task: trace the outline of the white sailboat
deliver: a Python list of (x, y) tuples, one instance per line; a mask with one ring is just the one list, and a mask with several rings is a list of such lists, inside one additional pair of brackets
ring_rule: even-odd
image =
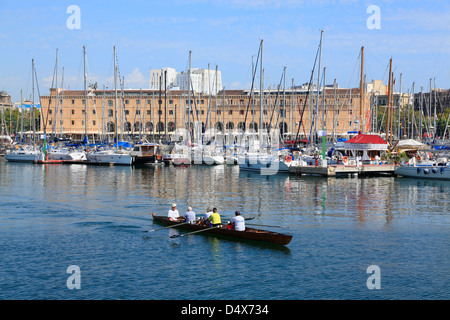
[[(105, 163), (121, 165), (132, 165), (134, 161), (134, 157), (131, 155), (131, 151), (118, 147), (117, 120), (117, 77), (116, 54), (116, 48), (114, 45), (114, 69), (115, 75), (114, 77), (115, 87), (115, 138), (116, 144), (111, 147), (106, 147), (104, 146), (96, 148), (94, 151), (87, 153), (87, 161), (93, 163), (103, 164)], [(86, 91), (86, 72), (85, 75), (84, 87), (85, 93), (85, 110), (87, 98)], [(83, 45), (84, 57), (86, 56), (85, 49)], [(87, 115), (87, 111), (85, 111), (85, 115)], [(87, 119), (85, 119), (85, 123), (87, 123)], [(87, 132), (86, 135), (87, 138)]]
[(51, 148), (47, 150), (48, 159), (51, 160), (58, 160), (79, 161), (86, 161), (87, 159), (86, 154), (84, 151), (72, 148), (66, 147), (54, 147), (56, 148)]
[(16, 145), (16, 148), (8, 150), (7, 152), (4, 156), (6, 160), (13, 162), (32, 162), (36, 161), (40, 159), (42, 153), (41, 152), (38, 148), (28, 145), (21, 145), (23, 146)]
[[(35, 145), (34, 140), (36, 135), (35, 131), (36, 132), (34, 124), (35, 122), (33, 121), (33, 145), (16, 145), (11, 149), (6, 152), (4, 156), (6, 160), (13, 162), (32, 162), (37, 161), (42, 158), (42, 153), (40, 149)], [(35, 72), (34, 59), (32, 59), (32, 110), (33, 118), (34, 120), (34, 110), (35, 106), (34, 101), (34, 86)]]
[[(269, 144), (266, 146), (263, 145), (263, 102), (264, 98), (263, 85), (263, 40), (261, 40), (260, 49), (260, 104), (259, 137), (259, 141), (251, 141), (253, 142), (249, 151), (243, 153), (238, 156), (238, 161), (239, 169), (245, 171), (253, 171), (258, 172), (262, 175), (273, 175), (282, 172), (289, 172), (289, 164), (287, 163), (276, 154), (272, 154), (264, 150), (271, 149)], [(271, 137), (267, 137), (269, 141)]]

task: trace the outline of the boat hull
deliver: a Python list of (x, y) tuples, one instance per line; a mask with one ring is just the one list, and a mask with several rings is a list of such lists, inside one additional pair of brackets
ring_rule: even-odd
[(238, 157), (239, 169), (243, 171), (249, 171), (258, 172), (262, 174), (269, 175), (273, 175), (279, 173), (289, 173), (289, 166), (284, 162), (274, 157), (270, 156), (246, 155)]
[[(250, 228), (248, 228), (244, 231), (238, 231), (227, 229), (225, 225), (223, 228), (214, 228), (198, 225), (184, 224), (179, 227), (188, 230), (193, 231), (206, 230), (201, 233), (217, 236), (222, 236), (237, 239), (248, 240), (269, 243), (280, 245), (286, 245), (290, 243), (293, 236), (284, 234), (268, 231)], [(181, 224), (178, 222), (170, 221), (167, 217), (158, 215), (152, 214), (154, 221), (159, 223), (163, 225), (172, 225)]]
[(442, 180), (450, 180), (450, 166), (403, 166), (395, 169), (394, 173), (399, 176), (417, 178), (431, 179)]
[(109, 154), (105, 154), (89, 153), (88, 152), (87, 157), (88, 162), (96, 163), (101, 164), (105, 164), (126, 165), (132, 165), (133, 161), (133, 157), (131, 155), (127, 154), (114, 154), (116, 153)]
[(33, 162), (39, 160), (40, 156), (40, 153), (8, 153), (4, 155), (5, 159), (11, 162)]

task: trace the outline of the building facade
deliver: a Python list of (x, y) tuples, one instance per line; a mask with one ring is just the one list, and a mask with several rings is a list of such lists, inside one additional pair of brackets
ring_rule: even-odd
[(241, 90), (222, 90), (216, 95), (209, 95), (181, 90), (162, 91), (158, 90), (139, 90), (127, 89), (117, 92), (117, 99), (114, 90), (89, 90), (85, 95), (84, 91), (70, 90), (60, 90), (56, 100), (56, 89), (51, 89), (49, 95), (41, 96), (41, 130), (53, 135), (71, 137), (76, 140), (81, 140), (86, 135), (97, 141), (107, 137), (112, 138), (116, 133), (125, 139), (131, 136), (135, 139), (145, 139), (150, 140), (162, 137), (175, 140), (177, 134), (190, 126), (198, 125), (202, 133), (209, 132), (213, 129), (221, 132), (237, 134), (241, 132), (259, 132), (260, 127), (279, 130), (285, 139), (307, 138), (321, 130), (325, 130), (328, 136), (341, 135), (351, 131), (361, 131), (366, 132), (370, 130), (370, 94), (365, 94), (362, 118), (360, 104), (360, 89), (343, 89), (333, 88), (318, 93), (295, 90), (280, 91), (276, 90), (264, 90), (261, 104), (259, 91)]

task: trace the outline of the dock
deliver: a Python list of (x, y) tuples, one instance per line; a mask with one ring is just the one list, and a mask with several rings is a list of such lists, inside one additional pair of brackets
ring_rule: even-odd
[(333, 177), (340, 176), (351, 175), (355, 174), (359, 176), (366, 176), (389, 175), (394, 175), (394, 173), (396, 166), (395, 164), (384, 164), (380, 165), (374, 164), (365, 164), (367, 165), (360, 164), (359, 166), (353, 165), (329, 165), (325, 167), (319, 166), (308, 166), (290, 165), (290, 172), (295, 174), (302, 175), (316, 175), (328, 177)]

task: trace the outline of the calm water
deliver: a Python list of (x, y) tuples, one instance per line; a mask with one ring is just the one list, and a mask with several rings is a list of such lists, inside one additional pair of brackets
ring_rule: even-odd
[[(195, 166), (184, 168), (158, 166), (138, 168), (73, 165), (41, 165), (9, 163), (0, 157), (0, 299), (213, 299), (250, 300), (335, 299), (449, 299), (450, 182), (387, 177), (369, 178), (339, 178), (299, 177), (287, 175), (268, 176), (239, 172), (238, 166)], [(141, 232), (162, 226), (152, 224), (150, 212), (165, 214), (172, 202), (176, 202), (181, 214), (191, 205), (198, 214), (211, 205), (216, 206), (222, 215), (231, 217), (236, 209), (248, 216), (257, 216), (251, 223), (272, 226), (259, 228), (293, 234), (293, 241), (286, 247), (267, 246), (197, 235), (175, 238), (168, 238), (179, 231), (170, 229), (147, 233)], [(68, 290), (66, 282), (70, 274), (65, 271), (73, 264), (80, 268), (81, 289)], [(373, 264), (379, 266), (381, 289), (369, 290), (366, 283), (370, 275), (366, 269)]]

